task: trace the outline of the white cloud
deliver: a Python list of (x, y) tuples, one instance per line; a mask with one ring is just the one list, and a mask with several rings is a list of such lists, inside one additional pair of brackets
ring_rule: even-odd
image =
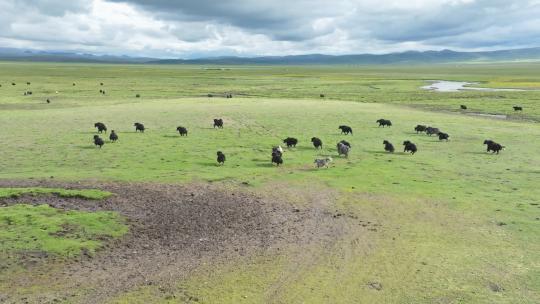
[(372, 52), (377, 53), (396, 51), (452, 48), (462, 50), (473, 50), (535, 46), (540, 45), (540, 0), (411, 0), (407, 1), (363, 0), (230, 0), (226, 1), (202, 0), (193, 1), (155, 0), (0, 0), (0, 42), (3, 47), (18, 47), (146, 56), (173, 57), (186, 57), (216, 55), (276, 55), (318, 53), (339, 54)]

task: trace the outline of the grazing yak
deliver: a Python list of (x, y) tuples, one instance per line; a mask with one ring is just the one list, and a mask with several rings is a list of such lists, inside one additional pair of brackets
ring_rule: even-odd
[(135, 94), (137, 95), (134, 97), (139, 98), (142, 96), (140, 94)]
[(179, 132), (180, 136), (186, 136), (188, 135), (188, 131), (187, 128), (180, 126), (178, 126), (176, 130)]
[(407, 140), (403, 142), (404, 148), (404, 152), (409, 152), (414, 155), (417, 151), (417, 148), (415, 144)]
[(101, 82), (100, 85), (103, 86), (105, 84)]
[(333, 161), (334, 160), (330, 157), (328, 157), (324, 159), (315, 159), (314, 163), (315, 163), (317, 168), (325, 167), (328, 168), (329, 163)]
[(51, 103), (50, 99), (47, 99), (46, 101), (48, 104)]
[(463, 110), (467, 110), (467, 106), (466, 105), (462, 105), (459, 107)]
[(418, 125), (413, 129), (417, 132), (415, 133), (424, 132), (425, 132), (427, 128), (427, 126), (423, 125)]
[(272, 158), (271, 160), (272, 164), (276, 164), (276, 166), (279, 166), (283, 164), (282, 154), (273, 152), (272, 154)]
[(278, 166), (283, 164), (282, 153), (283, 155), (283, 150), (280, 145), (279, 147), (274, 147), (272, 148), (271, 161), (272, 164), (276, 164)]
[(392, 124), (390, 120), (382, 119), (380, 119), (376, 121), (379, 125), (379, 127), (383, 127), (388, 126), (388, 127), (392, 126)]
[(437, 128), (431, 127), (427, 127), (425, 131), (427, 135), (431, 136), (434, 135), (438, 135), (440, 132), (441, 131)]
[(449, 139), (449, 134), (443, 132), (439, 132), (438, 135), (440, 141), (444, 140), (448, 141)]
[(353, 135), (353, 131), (351, 127), (344, 125), (342, 125), (338, 127), (341, 131), (341, 134), (346, 134), (347, 136), (350, 132), (351, 135)]
[(342, 140), (339, 142), (350, 148), (352, 147), (350, 143), (344, 140)]
[(499, 154), (499, 152), (505, 148), (505, 147), (491, 140), (485, 140), (483, 145), (487, 145), (487, 152), (491, 152), (494, 153)]
[(104, 145), (104, 143), (103, 139), (101, 139), (98, 135), (94, 135), (93, 140), (94, 138), (94, 144), (100, 148)]
[(348, 158), (349, 150), (350, 152), (350, 147), (341, 142), (340, 141), (337, 145), (338, 154), (339, 156), (343, 155)]
[(135, 127), (136, 131), (137, 132), (141, 131), (139, 132), (144, 133), (145, 129), (145, 127), (142, 123), (137, 122), (135, 123), (134, 124)]
[(223, 126), (223, 119), (216, 119), (212, 120), (214, 121), (213, 127), (215, 128), (218, 127), (216, 128), (221, 128), (222, 130)]
[(25, 83), (28, 85), (31, 85), (31, 83), (29, 82)]
[(113, 142), (113, 143), (117, 141), (119, 137), (118, 137), (117, 133), (113, 130), (112, 130), (109, 137), (110, 141)]
[(520, 106), (513, 106), (514, 111), (521, 111), (524, 109)]
[(320, 94), (320, 98), (325, 98), (325, 94)]
[(395, 149), (393, 145), (393, 144), (386, 140), (384, 140), (383, 143), (385, 147), (384, 146), (385, 151), (389, 152), (390, 153), (394, 153)]
[(233, 98), (233, 95), (229, 93), (230, 94), (226, 94), (226, 98), (228, 99)]
[(296, 146), (298, 142), (299, 141), (295, 138), (287, 137), (289, 138), (284, 139), (283, 142), (284, 143), (286, 144), (288, 148), (295, 147), (296, 147)]
[(321, 148), (322, 150), (323, 146), (322, 140), (316, 137), (312, 137), (311, 139), (311, 143), (312, 142), (314, 147), (317, 149)]
[(74, 86), (76, 86), (76, 83), (71, 84)]
[(277, 146), (272, 148), (272, 152), (280, 152), (278, 153), (283, 154), (284, 151), (282, 147), (281, 146)]
[(94, 127), (98, 129), (98, 133), (107, 132), (107, 128), (105, 124), (100, 122), (96, 122), (94, 125)]
[(221, 151), (217, 151), (217, 160), (218, 164), (223, 165), (226, 160), (225, 153), (224, 155)]

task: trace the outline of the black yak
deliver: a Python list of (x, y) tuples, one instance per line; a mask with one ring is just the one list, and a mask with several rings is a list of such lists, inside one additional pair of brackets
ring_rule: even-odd
[(320, 94), (320, 98), (325, 98), (325, 94)]
[(404, 148), (404, 152), (410, 152), (411, 154), (415, 154), (417, 152), (417, 148), (415, 144), (407, 140), (403, 142)]
[(459, 107), (463, 110), (467, 110), (467, 106), (466, 105), (462, 105)]
[(416, 132), (417, 133), (421, 132), (425, 132), (427, 128), (425, 125), (417, 125), (414, 129)]
[(175, 129), (179, 132), (180, 136), (186, 136), (188, 135), (188, 131), (187, 128), (180, 126)]
[(134, 97), (139, 98), (142, 96), (140, 94), (135, 94), (137, 95)]
[(323, 147), (323, 145), (322, 140), (316, 137), (312, 137), (314, 138), (311, 138), (311, 141), (316, 149), (322, 149)]
[(103, 139), (101, 139), (98, 135), (94, 135), (94, 144), (100, 148), (104, 145), (104, 143)]
[(273, 151), (271, 157), (271, 162), (272, 164), (276, 164), (278, 166), (283, 164), (282, 153), (280, 151), (276, 150), (273, 149)]
[(47, 99), (46, 101), (48, 104), (51, 103), (50, 99)]
[(431, 127), (427, 127), (425, 131), (426, 131), (426, 134), (430, 136), (434, 135), (438, 135), (440, 132), (441, 131), (437, 128)]
[(380, 119), (376, 121), (379, 125), (379, 127), (383, 127), (388, 126), (388, 127), (392, 126), (392, 124), (390, 120), (382, 119)]
[(94, 125), (96, 129), (97, 128), (98, 129), (98, 133), (107, 132), (107, 128), (105, 124), (100, 122), (96, 122)]
[(485, 140), (483, 145), (487, 145), (487, 152), (490, 152), (498, 154), (505, 147), (491, 140)]
[(295, 138), (287, 137), (289, 138), (284, 139), (283, 142), (284, 143), (286, 144), (288, 148), (292, 147), (296, 147), (296, 146), (298, 142), (299, 141)]
[(109, 137), (110, 141), (114, 143), (115, 142), (118, 140), (118, 136), (116, 132), (113, 130), (112, 130)]
[(338, 127), (341, 131), (341, 134), (346, 134), (347, 136), (350, 132), (351, 135), (353, 135), (353, 131), (351, 127), (344, 125), (342, 125)]
[(213, 127), (216, 128), (216, 127), (219, 128), (223, 128), (223, 119), (214, 119), (214, 122)]
[(443, 132), (439, 132), (438, 134), (439, 140), (444, 140), (448, 141), (449, 139), (449, 134)]
[(520, 106), (513, 106), (514, 111), (521, 111), (524, 109)]
[(217, 151), (217, 160), (218, 164), (223, 165), (226, 160), (225, 153), (224, 155), (221, 151)]
[(385, 140), (384, 139), (383, 143), (385, 147), (384, 146), (385, 151), (392, 153), (395, 151), (394, 146), (389, 141)]
[(142, 133), (144, 133), (145, 129), (145, 126), (141, 123), (136, 122), (135, 124), (134, 122), (134, 125), (137, 133), (139, 131)]

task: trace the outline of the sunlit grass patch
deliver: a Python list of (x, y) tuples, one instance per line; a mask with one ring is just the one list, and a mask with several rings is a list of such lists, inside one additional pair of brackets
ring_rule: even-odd
[(0, 208), (0, 252), (9, 256), (27, 252), (40, 252), (65, 257), (78, 256), (83, 249), (89, 254), (94, 253), (103, 243), (105, 239), (121, 237), (129, 230), (121, 216), (114, 212), (101, 212), (67, 211), (53, 208), (48, 205), (41, 205), (35, 206), (24, 204), (19, 204)]

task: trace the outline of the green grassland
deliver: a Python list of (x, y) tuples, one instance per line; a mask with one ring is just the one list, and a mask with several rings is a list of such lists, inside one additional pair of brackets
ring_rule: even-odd
[(104, 199), (113, 194), (109, 192), (93, 189), (74, 190), (72, 189), (50, 188), (32, 187), (34, 188), (0, 188), (0, 198), (17, 198), (23, 195), (29, 195), (36, 196), (49, 194), (56, 195), (61, 197), (90, 199), (97, 200)]
[[(195, 297), (201, 303), (540, 303), (540, 178), (540, 121), (539, 91), (436, 93), (418, 89), (429, 79), (477, 81), (488, 87), (540, 88), (539, 64), (519, 64), (352, 67), (232, 67), (217, 71), (194, 66), (150, 66), (0, 63), (0, 115), (3, 145), (0, 151), (0, 179), (50, 178), (69, 180), (180, 182), (200, 181), (233, 184), (249, 183), (249, 191), (276, 192), (277, 187), (339, 192), (331, 206), (381, 224), (379, 232), (353, 231), (332, 247), (284, 248), (280, 256), (258, 256), (207, 269), (176, 285), (177, 296), (164, 295), (154, 286), (135, 289), (112, 300), (116, 303), (184, 303)], [(92, 146), (93, 124), (100, 120), (120, 135), (118, 143), (106, 143), (102, 149)], [(284, 153), (284, 166), (277, 168), (270, 165), (270, 148), (289, 136), (299, 138), (300, 144)], [(413, 131), (415, 124), (435, 125), (451, 135), (448, 143)], [(459, 110), (459, 104), (466, 104), (472, 112), (509, 114), (508, 121), (467, 115)], [(487, 154), (481, 142), (488, 137), (507, 146), (500, 155)], [(337, 157), (334, 144), (344, 138), (353, 145), (349, 159)], [(332, 156), (335, 160), (329, 169), (314, 169), (314, 157)], [(420, 149), (416, 155), (401, 153), (401, 141), (412, 140)], [(224, 167), (215, 166), (215, 153), (219, 149), (228, 156)], [(395, 154), (384, 153), (382, 142), (386, 138), (398, 148)], [(324, 149), (316, 151), (308, 140), (315, 135), (324, 141)], [(344, 123), (354, 128), (354, 136), (341, 135), (337, 127)], [(380, 118), (392, 119), (393, 128), (379, 128), (374, 121)], [(212, 118), (223, 117), (226, 127), (222, 130), (212, 128)], [(149, 128), (144, 134), (136, 133), (132, 124), (137, 121)], [(180, 137), (174, 129), (181, 125), (189, 129), (189, 137)], [(234, 99), (204, 97), (209, 93), (216, 95), (232, 92)], [(510, 106), (520, 104), (526, 111), (515, 114)], [(368, 287), (370, 282), (382, 283), (381, 291)], [(16, 211), (3, 208), (0, 217)], [(21, 95), (26, 90), (33, 90), (33, 96)], [(503, 290), (492, 291), (495, 284)], [(105, 97), (98, 93), (105, 88)]]
[(122, 219), (116, 214), (112, 212), (97, 212), (63, 211), (44, 205), (35, 206), (22, 204), (2, 208), (0, 225), (1, 253), (11, 255), (25, 251), (42, 252), (59, 256), (75, 256), (80, 254), (83, 248), (90, 254), (94, 253), (96, 249), (103, 243), (95, 239), (99, 237), (119, 237), (127, 232), (127, 226), (122, 223)]

